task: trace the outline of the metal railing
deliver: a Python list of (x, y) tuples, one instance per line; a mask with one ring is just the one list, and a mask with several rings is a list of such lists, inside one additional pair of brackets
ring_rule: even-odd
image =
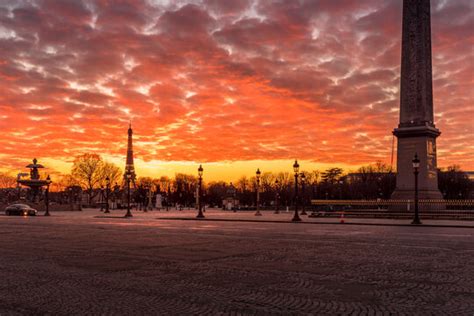
[[(311, 203), (312, 216), (339, 216), (343, 211), (345, 216), (362, 217), (402, 218), (409, 218), (413, 216), (414, 204), (414, 200), (388, 200), (379, 199), (375, 200), (312, 200)], [(427, 199), (421, 199), (419, 203), (420, 216), (432, 219), (451, 219), (474, 220), (474, 200), (449, 200)]]

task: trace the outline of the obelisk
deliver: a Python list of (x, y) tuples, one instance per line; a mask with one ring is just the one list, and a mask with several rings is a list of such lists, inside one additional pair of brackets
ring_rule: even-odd
[(415, 187), (412, 160), (416, 152), (420, 160), (419, 177), (419, 199), (443, 199), (438, 187), (437, 173), (436, 139), (441, 133), (435, 126), (433, 111), (432, 70), (430, 10), (430, 0), (403, 0), (403, 9), (402, 48), (400, 102), (400, 121), (398, 127), (392, 132), (398, 138), (397, 163), (397, 178), (396, 187), (391, 199), (413, 199)]

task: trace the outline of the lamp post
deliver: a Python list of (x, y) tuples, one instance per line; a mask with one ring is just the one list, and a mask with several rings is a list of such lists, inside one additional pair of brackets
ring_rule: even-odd
[(257, 169), (256, 174), (256, 211), (255, 216), (260, 216), (262, 215), (260, 211), (260, 190), (259, 192), (260, 179), (261, 173), (259, 169)]
[(146, 211), (148, 208), (151, 212), (153, 209), (153, 199), (154, 193), (152, 189), (152, 185), (149, 185), (148, 192), (148, 198)]
[(338, 181), (339, 185), (339, 200), (342, 200), (343, 190), (343, 186), (344, 182), (341, 180)]
[(110, 178), (107, 176), (105, 180), (106, 180), (105, 203), (105, 209), (104, 213), (110, 213), (109, 206), (109, 200), (110, 182)]
[(301, 220), (300, 216), (299, 218), (298, 209), (298, 181), (299, 165), (296, 159), (293, 167), (295, 175), (294, 174), (295, 180), (295, 194), (294, 196), (295, 208), (294, 216), (292, 220), (294, 222), (302, 221)]
[(275, 181), (275, 212), (274, 212), (275, 214), (279, 214), (279, 183), (278, 179), (276, 180)]
[(305, 190), (305, 185), (306, 177), (304, 173), (302, 171), (301, 176), (302, 194), (302, 210), (301, 215), (307, 215), (305, 208), (306, 201)]
[(133, 216), (131, 212), (131, 205), (130, 207), (131, 199), (130, 184), (132, 175), (129, 173), (126, 174), (127, 188), (127, 212), (125, 215), (125, 217), (131, 217)]
[(151, 187), (148, 183), (143, 186), (143, 190), (141, 198), (143, 202), (143, 210), (144, 212), (148, 212), (148, 208), (150, 204), (151, 206), (150, 197)]
[(45, 206), (46, 210), (44, 216), (50, 216), (49, 209), (49, 190), (51, 182), (52, 182), (50, 176), (48, 175), (46, 179), (47, 187), (46, 185), (45, 198)]
[(418, 178), (420, 162), (416, 153), (412, 161), (414, 171), (415, 181), (415, 196), (414, 198), (415, 210), (414, 218), (411, 224), (418, 225), (422, 224), (419, 217), (419, 209), (418, 188)]
[(168, 184), (168, 187), (166, 197), (166, 210), (168, 213), (169, 209), (169, 205), (171, 201), (171, 193), (170, 184)]
[(203, 212), (206, 212), (206, 192), (204, 189), (204, 192), (202, 194), (202, 204)]
[(203, 169), (201, 164), (198, 169), (199, 182), (198, 185), (198, 213), (197, 218), (203, 218), (205, 217), (202, 211), (201, 196), (202, 185), (202, 181)]
[(101, 185), (100, 190), (100, 212), (103, 212), (104, 210), (104, 199), (105, 201), (104, 189), (103, 185)]

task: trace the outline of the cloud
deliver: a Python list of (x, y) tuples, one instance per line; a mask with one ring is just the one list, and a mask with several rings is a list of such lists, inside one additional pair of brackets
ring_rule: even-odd
[[(222, 161), (290, 159), (296, 157), (321, 163), (362, 164), (380, 160), (390, 162), (392, 131), (398, 123), (401, 20), (401, 1), (214, 1), (156, 3), (152, 1), (56, 1), (36, 0), (0, 4), (0, 126), (4, 136), (0, 140), (0, 151), (4, 168), (19, 168), (35, 156), (67, 161), (84, 152), (95, 152), (119, 158), (125, 154), (127, 123), (132, 118), (135, 131), (137, 155), (145, 161), (159, 160)], [(436, 123), (443, 133), (438, 141), (439, 165), (460, 164), (466, 169), (473, 169), (474, 143), (472, 94), (473, 86), (472, 44), (474, 40), (473, 7), (471, 0), (432, 1), (432, 21), (434, 88)]]

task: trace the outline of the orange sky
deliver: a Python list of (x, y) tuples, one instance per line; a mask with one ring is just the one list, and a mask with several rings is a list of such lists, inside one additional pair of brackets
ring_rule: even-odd
[[(17, 173), (35, 156), (53, 171), (68, 172), (74, 156), (87, 152), (95, 152), (123, 167), (125, 158), (127, 122), (132, 118), (135, 134), (135, 153), (138, 175), (172, 175), (176, 172), (193, 172), (201, 162), (211, 179), (233, 179), (242, 174), (252, 175), (257, 167), (267, 171), (291, 171), (292, 159), (299, 158), (306, 169), (322, 169), (335, 165), (348, 169), (380, 160), (390, 164), (392, 131), (398, 123), (401, 20), (401, 0), (281, 1), (220, 1), (216, 0), (188, 1), (103, 1), (1, 1), (0, 6), (0, 130), (0, 170)], [(458, 164), (467, 170), (474, 170), (473, 74), (474, 10), (471, 0), (432, 0), (432, 21), (435, 121), (442, 134), (438, 140), (438, 166)]]

